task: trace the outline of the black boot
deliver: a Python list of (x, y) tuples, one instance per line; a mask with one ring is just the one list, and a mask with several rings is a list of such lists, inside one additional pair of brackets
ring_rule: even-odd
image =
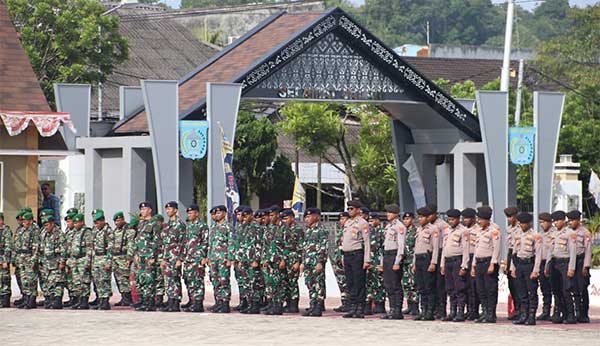
[(431, 321), (435, 320), (434, 312), (436, 309), (435, 300), (431, 297), (428, 302), (425, 313), (423, 317), (423, 320), (427, 321)]
[(342, 316), (344, 318), (353, 318), (355, 313), (356, 313), (357, 307), (357, 306), (353, 304), (351, 305), (350, 305), (347, 313)]
[(489, 303), (487, 309), (487, 315), (485, 319), (485, 323), (496, 323), (497, 319), (496, 312), (496, 303)]
[(43, 305), (44, 309), (51, 309), (52, 305), (53, 305), (54, 297), (52, 296), (44, 296), (44, 298)]
[(310, 316), (311, 312), (315, 309), (315, 306), (316, 302), (312, 301), (311, 300), (309, 308), (300, 315), (305, 316)]
[(149, 297), (147, 300), (146, 307), (144, 311), (150, 311), (148, 312), (155, 311), (156, 311), (156, 298), (152, 297)]
[[(89, 308), (89, 297), (87, 296), (84, 296), (80, 297), (79, 305), (76, 305), (76, 309), (83, 310), (88, 310)], [(72, 309), (75, 309), (75, 307), (72, 307)]]
[[(136, 302), (135, 302), (130, 305), (137, 310), (139, 308), (144, 304), (144, 299), (140, 296), (138, 296)], [(133, 298), (132, 301), (133, 302)]]
[(411, 306), (410, 315), (413, 316), (418, 316), (420, 312), (419, 310), (419, 306), (418, 302), (410, 302)]
[(223, 300), (225, 301), (221, 301), (220, 308), (216, 311), (213, 312), (220, 313), (230, 313), (230, 305), (228, 300)]
[(69, 300), (65, 302), (62, 302), (62, 306), (66, 308), (72, 306), (74, 304), (75, 300), (75, 298), (71, 292), (69, 292)]
[(22, 294), (21, 298), (18, 299), (13, 302), (14, 306), (17, 307), (27, 302), (26, 301), (25, 295)]
[(162, 312), (170, 312), (172, 308), (174, 303), (174, 299), (172, 298), (168, 298), (167, 302), (165, 306), (159, 309)]
[(35, 309), (37, 308), (36, 297), (35, 295), (29, 295), (28, 298), (27, 304), (23, 305), (23, 309)]
[(435, 318), (440, 320), (444, 321), (447, 316), (447, 310), (446, 312), (447, 307), (446, 296), (444, 296), (444, 300), (439, 302), (437, 306), (436, 307), (436, 311)]
[(456, 303), (452, 303), (451, 306), (450, 314), (449, 314), (442, 318), (442, 321), (453, 321), (457, 314), (457, 307)]
[(322, 316), (324, 303), (323, 301), (320, 301), (316, 303), (314, 308), (309, 314), (309, 316), (314, 317), (320, 317)]
[(428, 304), (427, 298), (425, 298), (421, 297), (420, 301), (420, 305), (419, 314), (414, 317), (413, 320), (421, 321), (424, 320), (424, 317), (426, 313)]
[(522, 304), (521, 307), (521, 308), (517, 315), (518, 315), (518, 318), (517, 319), (513, 319), (512, 323), (516, 325), (520, 325), (525, 324), (525, 323), (528, 318), (527, 312), (523, 306)]
[(147, 298), (142, 296), (143, 297), (138, 297), (139, 300), (138, 301), (139, 305), (136, 307), (135, 308), (136, 311), (146, 311), (148, 300)]
[(552, 323), (557, 324), (562, 324), (564, 320), (564, 317), (562, 313), (561, 315), (561, 310), (558, 304), (556, 302), (559, 300), (555, 300), (555, 306), (554, 306), (551, 318)]
[(281, 302), (272, 302), (272, 306), (268, 313), (266, 314), (271, 315), (282, 315), (283, 313), (283, 307)]
[(89, 302), (89, 305), (92, 307), (94, 307), (98, 305), (99, 303), (99, 299), (97, 293), (95, 299), (91, 302)]
[(162, 309), (166, 305), (164, 302), (164, 295), (160, 294), (162, 295), (157, 295), (155, 298), (155, 307), (158, 309)]
[(482, 302), (481, 306), (482, 308), (482, 312), (478, 318), (476, 320), (475, 318), (475, 323), (485, 323), (486, 321), (487, 315), (487, 311), (488, 309), (486, 304), (484, 303), (486, 302)]
[(543, 321), (547, 321), (550, 320), (550, 305), (545, 304), (544, 303), (542, 312), (541, 314), (537, 316), (537, 320)]
[(347, 300), (346, 299), (342, 299), (341, 301), (341, 305), (338, 307), (333, 309), (335, 313), (336, 312), (348, 312), (349, 310), (349, 305)]
[[(81, 301), (81, 297), (77, 296), (75, 296), (71, 298), (71, 305), (68, 306), (69, 308), (74, 309), (75, 309), (80, 305)], [(64, 307), (68, 307), (65, 305), (63, 304)]]
[(536, 325), (536, 318), (535, 314), (536, 314), (537, 307), (533, 308), (531, 308), (529, 309), (527, 318), (524, 324), (527, 325)]
[(128, 292), (124, 292), (121, 294), (121, 298), (120, 301), (115, 304), (114, 306), (129, 306), (129, 304), (127, 302), (127, 296), (131, 294)]
[(219, 300), (215, 300), (215, 304), (213, 305), (208, 308), (207, 307), (207, 311), (211, 312), (215, 312), (216, 309), (217, 311), (220, 307), (221, 301)]
[(299, 300), (297, 299), (292, 299), (291, 298), (290, 303), (288, 310), (289, 313), (299, 313), (299, 306), (298, 308)]
[(189, 308), (191, 306), (192, 302), (192, 301), (191, 297), (188, 297), (188, 300), (186, 304), (183, 304), (179, 307), (185, 311), (185, 309)]
[(204, 312), (203, 301), (204, 300), (194, 300), (190, 307), (185, 310), (185, 311), (189, 312), (198, 313)]
[(9, 308), (10, 306), (10, 295), (8, 294), (6, 295), (4, 295), (0, 296), (0, 308)]
[(180, 300), (178, 299), (173, 299), (173, 305), (170, 307), (169, 312), (179, 312), (181, 311), (180, 306)]
[(253, 299), (247, 312), (249, 314), (260, 314), (261, 302), (259, 299)]
[(263, 313), (264, 313), (268, 312), (272, 310), (272, 301), (269, 299), (267, 303), (263, 306), (260, 308), (260, 312)]
[(358, 304), (355, 312), (353, 316), (353, 318), (362, 319), (365, 317), (365, 312), (364, 314), (365, 309), (365, 305), (363, 302), (362, 304)]
[(456, 315), (453, 319), (452, 321), (455, 322), (464, 322), (465, 320), (465, 308), (464, 304), (459, 304), (456, 308)]
[(100, 301), (99, 306), (99, 310), (111, 310), (111, 307), (109, 302), (109, 298), (107, 297), (103, 298), (101, 298)]
[(577, 322), (574, 312), (573, 300), (566, 297), (565, 298), (566, 303), (565, 310), (566, 316), (564, 322), (562, 323), (567, 324), (576, 324)]
[(241, 312), (242, 311), (247, 310), (249, 306), (246, 298), (242, 298), (239, 305), (236, 308), (236, 310)]
[(372, 302), (373, 301), (367, 301), (365, 305), (364, 303), (364, 315), (367, 316), (373, 315)]
[(373, 310), (373, 313), (376, 314), (386, 314), (385, 301), (383, 302), (375, 302), (375, 306)]

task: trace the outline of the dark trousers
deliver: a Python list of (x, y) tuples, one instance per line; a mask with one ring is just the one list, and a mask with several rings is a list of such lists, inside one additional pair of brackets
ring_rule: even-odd
[(456, 305), (461, 309), (464, 307), (466, 298), (466, 289), (467, 285), (466, 281), (467, 273), (463, 276), (459, 276), (462, 260), (462, 255), (450, 258), (446, 258), (445, 265), (445, 288), (450, 298), (451, 305)]
[(471, 277), (470, 273), (470, 269), (472, 266), (474, 254), (470, 254), (469, 268), (466, 281), (467, 285), (467, 296), (468, 302), (472, 309), (478, 312), (480, 303), (476, 288), (476, 282), (475, 278)]
[(568, 258), (563, 259), (552, 259), (552, 268), (557, 272), (558, 278), (558, 282), (557, 287), (560, 291), (561, 298), (561, 302), (562, 306), (560, 308), (562, 313), (573, 311), (574, 307), (573, 302), (573, 293), (576, 289), (574, 278), (570, 278), (567, 276), (568, 268)]
[[(518, 296), (518, 291), (516, 285), (515, 280), (508, 272), (507, 279), (509, 292), (512, 297), (514, 303), (515, 309), (519, 309), (520, 302), (521, 302), (520, 298)], [(511, 266), (511, 264), (514, 260), (516, 256), (513, 255), (513, 251), (514, 250), (510, 249), (508, 250), (506, 267), (508, 271), (509, 270)]]
[(558, 308), (560, 312), (564, 313), (565, 304), (563, 292), (562, 287), (562, 282), (561, 273), (558, 268), (555, 264), (556, 260), (552, 260), (550, 264), (550, 276), (549, 278), (553, 296), (554, 296), (555, 307), (559, 307)]
[(551, 278), (544, 275), (544, 269), (546, 265), (546, 260), (542, 260), (540, 265), (539, 272), (540, 273), (539, 280), (539, 285), (541, 289), (543, 298), (543, 306), (551, 306), (552, 302), (552, 289)]
[(415, 284), (421, 298), (421, 304), (424, 308), (431, 302), (435, 301), (435, 272), (429, 272), (428, 270), (431, 260), (431, 254), (422, 254), (416, 255), (415, 266)]
[(589, 307), (589, 298), (588, 287), (590, 283), (590, 276), (584, 277), (582, 273), (584, 260), (584, 255), (577, 255), (576, 262), (576, 268), (574, 280), (575, 282), (575, 287), (574, 294), (575, 304), (579, 304), (581, 311), (585, 316)]
[(383, 259), (383, 272), (384, 284), (387, 295), (389, 299), (390, 308), (396, 306), (401, 307), (403, 303), (404, 295), (402, 287), (402, 278), (403, 274), (402, 269), (395, 271), (392, 269), (395, 261), (397, 251), (385, 251)]
[(346, 276), (348, 290), (350, 294), (350, 301), (352, 305), (364, 304), (366, 297), (366, 271), (363, 267), (364, 263), (364, 251), (360, 250), (344, 253), (344, 269)]
[(447, 300), (446, 284), (444, 276), (441, 273), (439, 263), (441, 263), (442, 253), (442, 248), (438, 253), (438, 259), (435, 274), (435, 296), (436, 306), (439, 312), (445, 312)]
[(475, 274), (477, 293), (482, 304), (489, 309), (493, 310), (495, 312), (498, 296), (498, 274), (499, 268), (497, 264), (494, 267), (492, 274), (488, 274), (487, 272), (491, 262), (491, 257), (479, 258), (474, 259), (476, 262)]
[(516, 270), (516, 274), (515, 285), (517, 290), (517, 294), (520, 300), (520, 305), (521, 309), (529, 309), (527, 310), (537, 309), (538, 303), (538, 281), (530, 279), (530, 276), (533, 271), (535, 258), (525, 259), (516, 258), (514, 259)]

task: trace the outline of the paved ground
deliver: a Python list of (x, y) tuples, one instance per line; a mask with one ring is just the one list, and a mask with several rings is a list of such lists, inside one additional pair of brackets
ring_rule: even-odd
[(444, 345), (461, 341), (461, 345), (539, 345), (598, 345), (600, 338), (600, 311), (594, 310), (591, 324), (566, 325), (555, 325), (542, 321), (536, 327), (514, 326), (502, 317), (497, 325), (484, 325), (469, 323), (405, 321), (382, 321), (375, 315), (363, 320), (346, 320), (330, 310), (321, 318), (302, 317), (297, 315), (271, 316), (231, 314), (227, 315), (204, 313), (200, 314), (182, 313), (135, 312), (128, 308), (115, 308), (110, 311), (63, 311), (0, 309), (0, 333), (3, 345), (110, 345), (117, 344), (138, 345), (195, 344), (227, 345), (234, 344), (252, 345), (291, 344), (354, 345), (370, 343), (378, 344)]

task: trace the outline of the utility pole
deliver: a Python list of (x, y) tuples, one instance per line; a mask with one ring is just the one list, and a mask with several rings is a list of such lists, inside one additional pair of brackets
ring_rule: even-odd
[(504, 53), (500, 84), (500, 91), (504, 91), (508, 92), (509, 88), (510, 59), (512, 34), (514, 11), (514, 0), (508, 0), (507, 8), (506, 27), (505, 36)]
[(516, 103), (514, 119), (515, 123), (515, 126), (519, 126), (520, 121), (521, 109), (522, 86), (524, 69), (524, 60), (520, 58), (519, 62), (519, 66), (518, 77), (517, 86)]

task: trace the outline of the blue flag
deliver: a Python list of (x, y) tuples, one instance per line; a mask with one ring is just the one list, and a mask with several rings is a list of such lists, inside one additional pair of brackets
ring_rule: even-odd
[(224, 134), (223, 128), (219, 124), (220, 128), (223, 162), (225, 181), (225, 192), (227, 204), (228, 216), (228, 221), (235, 226), (236, 218), (234, 211), (239, 205), (240, 198), (238, 189), (232, 169), (233, 153), (233, 146), (227, 139)]
[(532, 163), (534, 157), (535, 147), (535, 141), (536, 127), (511, 127), (509, 130), (509, 150), (511, 162), (517, 165), (526, 165)]
[(180, 147), (181, 155), (185, 158), (197, 160), (203, 158), (206, 154), (207, 147), (208, 127), (208, 121), (192, 121), (182, 120), (179, 122), (180, 134)]

